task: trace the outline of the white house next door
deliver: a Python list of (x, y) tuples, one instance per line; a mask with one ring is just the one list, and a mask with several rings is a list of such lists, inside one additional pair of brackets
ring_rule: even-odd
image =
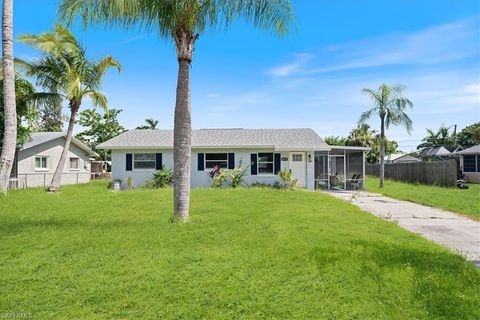
[(289, 163), (290, 169), (294, 178), (298, 179), (298, 185), (301, 187), (306, 187), (306, 158), (305, 160), (306, 155), (305, 152), (290, 152), (289, 158), (290, 156)]

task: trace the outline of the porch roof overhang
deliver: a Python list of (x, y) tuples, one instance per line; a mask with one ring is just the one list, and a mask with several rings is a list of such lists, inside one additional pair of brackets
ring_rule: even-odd
[(359, 151), (369, 151), (373, 148), (369, 147), (351, 146), (330, 146), (331, 150), (342, 150)]

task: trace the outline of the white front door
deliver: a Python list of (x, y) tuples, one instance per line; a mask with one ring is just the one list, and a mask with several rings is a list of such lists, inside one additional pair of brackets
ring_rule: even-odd
[(289, 159), (289, 166), (291, 171), (294, 178), (298, 180), (298, 185), (301, 187), (306, 187), (306, 158), (305, 160), (306, 155), (305, 152), (290, 152)]

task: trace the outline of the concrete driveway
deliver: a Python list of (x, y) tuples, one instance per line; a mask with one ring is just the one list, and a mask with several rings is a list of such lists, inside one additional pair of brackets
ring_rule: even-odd
[(480, 266), (480, 222), (475, 221), (458, 215), (454, 213), (406, 201), (397, 200), (378, 194), (361, 191), (360, 192), (346, 191), (330, 191), (328, 194), (356, 205), (362, 209), (382, 218), (397, 222), (402, 227), (408, 230), (419, 234), (452, 250), (465, 256), (469, 260), (475, 262), (477, 266)]

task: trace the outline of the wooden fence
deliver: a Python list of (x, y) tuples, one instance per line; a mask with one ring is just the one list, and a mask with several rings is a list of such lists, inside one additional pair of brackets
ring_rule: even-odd
[[(450, 186), (455, 186), (457, 178), (457, 165), (456, 160), (452, 159), (450, 160), (439, 161), (421, 162), (407, 163), (385, 164), (385, 178), (395, 180), (406, 182), (415, 182), (429, 185)], [(366, 175), (379, 176), (380, 164), (366, 164)]]

